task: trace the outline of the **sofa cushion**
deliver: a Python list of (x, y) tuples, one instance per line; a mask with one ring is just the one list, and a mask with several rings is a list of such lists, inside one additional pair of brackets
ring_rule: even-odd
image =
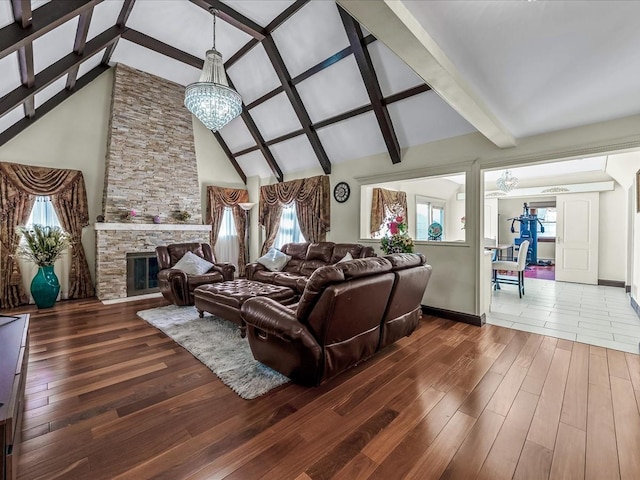
[(394, 271), (409, 268), (415, 267), (426, 263), (426, 259), (422, 253), (399, 253), (395, 254), (388, 255), (384, 257), (392, 264)]
[(362, 250), (362, 245), (356, 244), (347, 244), (343, 243), (341, 244), (335, 244), (331, 260), (331, 263), (336, 263), (342, 259), (348, 253), (354, 258), (360, 258)]
[(349, 251), (347, 252), (345, 256), (336, 262), (337, 263), (341, 263), (355, 259), (354, 258)]
[(305, 260), (307, 256), (308, 246), (309, 248), (309, 243), (290, 243), (283, 245), (281, 251), (291, 256), (293, 260), (294, 259), (301, 260)]
[(291, 258), (291, 256), (283, 253), (275, 248), (270, 248), (268, 252), (264, 255), (256, 260), (259, 263), (265, 266), (269, 270), (273, 272), (278, 272), (282, 270)]
[(309, 261), (314, 260), (318, 260), (326, 264), (330, 263), (332, 257), (334, 244), (333, 242), (319, 242), (310, 244), (307, 253), (306, 260)]
[(166, 246), (170, 259), (170, 265), (175, 266), (178, 261), (188, 252), (191, 252), (201, 258), (206, 258), (201, 243), (181, 243), (179, 244), (174, 244)]
[(300, 275), (292, 274), (288, 272), (280, 272), (275, 275), (273, 282), (277, 285), (289, 287), (298, 293), (302, 293), (305, 287), (308, 280), (308, 277)]
[(273, 284), (275, 281), (276, 275), (281, 272), (273, 272), (266, 270), (258, 270), (254, 272), (252, 280), (270, 284)]
[(308, 260), (301, 263), (300, 270), (300, 274), (308, 277), (312, 275), (317, 269), (323, 267), (327, 265), (327, 263), (321, 260), (315, 259), (317, 260)]
[(174, 268), (182, 271), (189, 275), (202, 275), (210, 270), (215, 265), (188, 250), (179, 261), (174, 266)]
[(201, 285), (205, 285), (224, 281), (223, 275), (219, 272), (215, 271), (202, 275), (192, 275), (188, 276), (187, 281), (190, 290), (192, 291), (196, 288)]

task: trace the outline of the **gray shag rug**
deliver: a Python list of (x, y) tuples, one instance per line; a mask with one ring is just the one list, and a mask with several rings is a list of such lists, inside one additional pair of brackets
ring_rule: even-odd
[(240, 337), (240, 330), (236, 324), (206, 313), (204, 318), (200, 318), (194, 306), (179, 307), (171, 305), (137, 312), (138, 316), (162, 331), (186, 349), (216, 374), (222, 382), (244, 399), (254, 399), (283, 384), (289, 382), (288, 378), (264, 365), (254, 359), (247, 339)]

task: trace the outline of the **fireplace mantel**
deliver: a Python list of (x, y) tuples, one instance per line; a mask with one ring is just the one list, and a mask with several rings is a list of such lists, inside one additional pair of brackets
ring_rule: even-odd
[(211, 225), (185, 224), (153, 224), (131, 223), (94, 223), (94, 230), (109, 231), (211, 231)]

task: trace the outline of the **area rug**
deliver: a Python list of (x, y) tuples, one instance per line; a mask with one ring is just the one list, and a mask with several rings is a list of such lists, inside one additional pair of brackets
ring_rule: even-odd
[(236, 324), (205, 313), (205, 318), (200, 318), (194, 306), (179, 307), (172, 305), (137, 312), (138, 316), (162, 331), (186, 349), (218, 376), (222, 382), (244, 399), (252, 399), (262, 395), (275, 388), (288, 382), (288, 378), (253, 359), (247, 338), (241, 338), (239, 328)]

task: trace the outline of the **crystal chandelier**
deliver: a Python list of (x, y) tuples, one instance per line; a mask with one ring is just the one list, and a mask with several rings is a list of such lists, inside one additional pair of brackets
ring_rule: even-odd
[(209, 129), (214, 132), (220, 129), (240, 114), (242, 110), (242, 98), (236, 91), (229, 87), (223, 64), (222, 55), (215, 49), (215, 36), (216, 12), (213, 8), (209, 10), (213, 15), (213, 47), (206, 52), (203, 68), (198, 81), (186, 86), (184, 105), (194, 115)]
[(502, 174), (496, 181), (496, 184), (499, 190), (503, 192), (508, 193), (514, 189), (518, 184), (518, 178), (512, 175), (510, 170), (506, 169)]

